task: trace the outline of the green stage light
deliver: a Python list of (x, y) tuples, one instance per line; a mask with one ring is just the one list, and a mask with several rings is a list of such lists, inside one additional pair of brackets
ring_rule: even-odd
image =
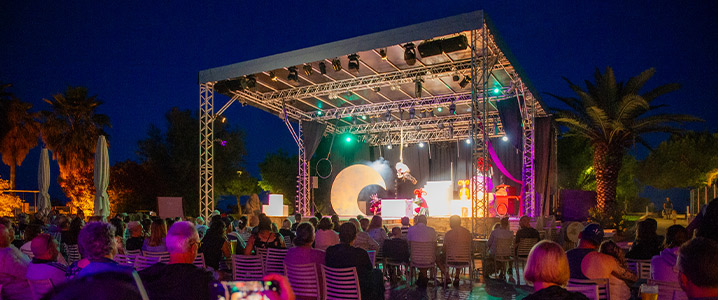
[(317, 110), (317, 115), (321, 116), (322, 114), (323, 116), (323, 113), (320, 109), (318, 112)]
[(498, 94), (502, 91), (498, 88), (494, 88), (493, 92), (496, 94)]
[(442, 107), (438, 107), (437, 110), (439, 112), (441, 112), (443, 110)]
[(350, 137), (346, 137), (346, 142), (351, 142), (352, 140), (352, 138)]
[(362, 117), (363, 120), (366, 120), (367, 118), (366, 114), (365, 116), (364, 114)]

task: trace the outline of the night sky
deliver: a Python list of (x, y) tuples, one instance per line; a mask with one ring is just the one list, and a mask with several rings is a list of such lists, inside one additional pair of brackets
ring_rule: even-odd
[[(206, 4), (201, 1), (124, 1), (111, 3), (107, 1), (1, 1), (0, 6), (0, 82), (14, 84), (10, 91), (39, 110), (49, 106), (41, 100), (65, 90), (68, 85), (88, 87), (91, 95), (97, 95), (104, 103), (98, 110), (110, 116), (113, 127), (109, 130), (111, 163), (136, 158), (137, 141), (145, 137), (150, 124), (165, 125), (164, 113), (173, 107), (198, 110), (198, 71), (324, 43), (482, 9), (486, 12), (538, 91), (572, 96), (562, 76), (579, 83), (592, 78), (595, 68), (613, 67), (618, 79), (625, 80), (650, 67), (658, 69), (648, 88), (671, 82), (682, 83), (682, 89), (660, 99), (674, 112), (693, 114), (705, 119), (705, 123), (691, 125), (690, 129), (717, 131), (718, 121), (713, 118), (718, 57), (718, 1), (577, 1), (556, 2), (546, 1), (223, 1), (232, 3)], [(246, 130), (248, 153), (246, 168), (259, 177), (257, 165), (267, 153), (281, 148), (291, 153), (296, 152), (295, 144), (285, 127), (277, 117), (253, 108), (234, 105), (225, 114), (232, 125)], [(36, 189), (39, 147), (32, 150), (18, 171), (18, 189)], [(55, 178), (58, 168), (54, 162), (50, 193), (54, 197), (63, 197)], [(9, 179), (9, 166), (0, 165), (0, 176)], [(228, 100), (225, 96), (215, 98), (217, 109)], [(541, 95), (548, 106), (558, 105), (551, 97)], [(651, 137), (656, 145), (661, 137)], [(262, 131), (254, 131), (260, 123)]]

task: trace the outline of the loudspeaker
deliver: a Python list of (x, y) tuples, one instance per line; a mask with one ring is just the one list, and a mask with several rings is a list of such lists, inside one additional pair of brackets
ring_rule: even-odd
[(431, 41), (425, 41), (421, 43), (418, 47), (419, 53), (422, 58), (428, 57), (441, 54), (442, 52), (442, 48), (441, 41), (439, 40), (435, 40)]
[(464, 35), (459, 35), (457, 36), (440, 40), (441, 46), (440, 46), (443, 51), (447, 53), (463, 50), (468, 47), (468, 38)]

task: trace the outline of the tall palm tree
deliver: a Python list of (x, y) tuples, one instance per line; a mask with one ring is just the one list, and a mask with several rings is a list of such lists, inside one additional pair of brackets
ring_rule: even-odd
[(585, 81), (586, 88), (583, 89), (564, 78), (578, 97), (562, 97), (550, 94), (571, 108), (566, 110), (556, 109), (556, 121), (569, 128), (567, 135), (588, 138), (593, 148), (593, 165), (596, 175), (597, 208), (601, 211), (606, 205), (615, 201), (618, 175), (622, 165), (622, 159), (627, 149), (638, 143), (651, 148), (643, 138), (644, 134), (658, 132), (679, 133), (683, 131), (678, 125), (686, 122), (701, 121), (700, 119), (689, 115), (659, 113), (655, 111), (664, 106), (652, 104), (657, 97), (679, 89), (681, 85), (674, 83), (665, 84), (643, 93), (639, 93), (645, 83), (654, 75), (655, 69), (651, 68), (625, 82), (617, 82), (612, 69), (608, 66), (604, 74), (597, 69), (594, 75), (595, 82)]
[(53, 154), (53, 158), (58, 161), (60, 172), (59, 183), (68, 198), (84, 209), (91, 209), (91, 204), (81, 202), (87, 202), (93, 188), (91, 176), (94, 159), (95, 144), (99, 135), (107, 135), (104, 129), (111, 126), (107, 115), (97, 113), (96, 108), (103, 103), (94, 96), (88, 97), (88, 90), (84, 87), (68, 87), (64, 94), (60, 93), (53, 95), (52, 100), (42, 99), (51, 105), (51, 109), (42, 113), (44, 120), (41, 130), (43, 140)]
[(40, 125), (37, 119), (38, 114), (27, 111), (33, 106), (29, 103), (23, 102), (11, 94), (3, 95), (2, 103), (4, 123), (4, 134), (0, 139), (0, 151), (3, 163), (10, 166), (10, 189), (15, 189), (15, 182), (16, 166), (20, 166), (31, 149), (37, 145), (39, 136)]

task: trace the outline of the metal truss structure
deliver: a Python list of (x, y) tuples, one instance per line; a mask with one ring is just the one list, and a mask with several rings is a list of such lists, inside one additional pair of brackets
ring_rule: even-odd
[[(350, 134), (372, 146), (396, 145), (402, 139), (405, 144), (454, 142), (467, 139), (473, 143), (473, 176), (480, 175), (490, 171), (481, 168), (492, 164), (486, 147), (488, 139), (505, 136), (496, 105), (497, 101), (520, 101), (523, 131), (523, 169), (525, 213), (534, 217), (539, 211), (534, 204), (534, 117), (547, 115), (533, 92), (519, 74), (495, 35), (480, 11), (345, 40), (200, 72), (200, 215), (208, 215), (213, 210), (212, 133), (214, 118), (236, 102), (258, 108), (282, 118), (297, 144), (299, 155), (296, 210), (305, 215), (311, 214), (309, 162), (303, 140), (303, 123), (320, 122), (327, 125), (325, 134)], [(428, 57), (420, 57), (416, 50), (414, 62), (407, 59), (412, 45), (462, 36), (470, 38), (464, 49), (447, 51)], [(486, 184), (472, 184), (472, 214), (474, 233), (486, 232), (481, 223), (488, 213), (489, 197)], [(215, 113), (213, 109), (213, 90), (231, 98)], [(299, 124), (296, 131), (292, 124)]]

